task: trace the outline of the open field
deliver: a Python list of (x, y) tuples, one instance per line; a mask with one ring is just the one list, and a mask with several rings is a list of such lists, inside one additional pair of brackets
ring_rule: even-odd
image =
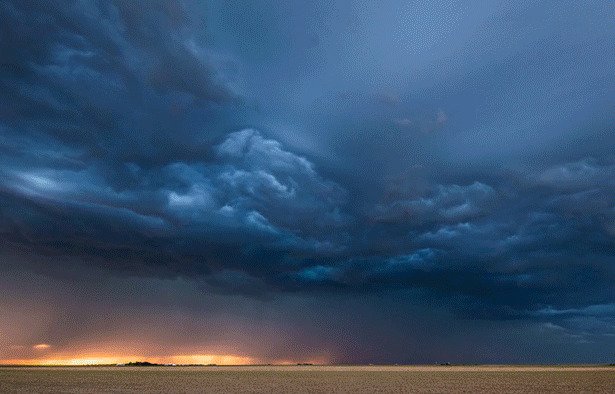
[(0, 367), (0, 392), (37, 392), (92, 393), (115, 392), (245, 392), (260, 393), (283, 392), (314, 392), (318, 393), (345, 392), (464, 392), (470, 393), (487, 392), (615, 392), (615, 367), (585, 366), (553, 367), (531, 366), (244, 366), (218, 367)]

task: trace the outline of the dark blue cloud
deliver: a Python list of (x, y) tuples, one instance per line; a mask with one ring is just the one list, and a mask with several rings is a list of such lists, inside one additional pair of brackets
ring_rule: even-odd
[[(557, 10), (547, 5), (491, 5), (477, 11), (444, 4), (417, 4), (413, 11), (404, 3), (297, 5), (297, 10), (276, 3), (244, 5), (165, 2), (3, 2), (0, 7), (0, 250), (6, 261), (0, 270), (33, 270), (55, 278), (84, 277), (92, 270), (107, 278), (128, 277), (137, 280), (181, 280), (228, 297), (245, 296), (267, 300), (295, 296), (318, 297), (321, 304), (340, 296), (367, 300), (385, 294), (406, 294), (430, 320), (429, 305), (434, 302), (447, 319), (526, 323), (557, 341), (605, 341), (613, 332), (615, 281), (615, 156), (605, 148), (614, 142), (611, 129), (615, 64), (607, 55), (609, 32), (599, 6)], [(581, 33), (565, 32), (572, 21), (588, 28)], [(368, 360), (368, 356), (348, 350), (347, 359)], [(393, 298), (377, 301), (380, 308), (396, 304)], [(365, 320), (378, 311), (363, 306)]]

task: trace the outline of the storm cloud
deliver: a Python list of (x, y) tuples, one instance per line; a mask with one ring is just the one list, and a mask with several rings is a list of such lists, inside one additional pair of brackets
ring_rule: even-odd
[[(603, 16), (613, 5), (490, 5), (479, 10), (447, 4), (361, 3), (304, 4), (199, 2), (65, 2), (5, 1), (0, 6), (0, 265), (13, 289), (1, 306), (8, 311), (30, 302), (27, 289), (48, 286), (59, 304), (85, 319), (84, 330), (97, 334), (112, 329), (86, 310), (105, 310), (112, 304), (138, 313), (134, 325), (155, 319), (148, 308), (172, 315), (180, 309), (186, 332), (172, 341), (180, 348), (194, 346), (198, 327), (207, 326), (208, 346), (225, 351), (252, 352), (265, 359), (293, 358), (271, 327), (283, 327), (288, 343), (304, 343), (295, 351), (340, 362), (429, 361), (441, 356), (466, 361), (601, 361), (615, 334), (615, 157), (612, 152), (615, 60), (604, 53), (612, 50), (613, 24)], [(52, 319), (37, 332), (67, 349), (83, 340), (65, 333), (79, 327)], [(462, 340), (496, 342), (499, 331), (511, 335), (507, 350), (495, 346), (489, 351), (459, 349)], [(545, 340), (550, 351), (535, 359), (530, 348), (510, 349), (511, 341), (523, 336)], [(393, 338), (359, 351), (351, 338), (366, 338), (377, 332), (388, 332)], [(0, 358), (20, 357), (16, 342), (35, 340), (10, 334)], [(261, 328), (249, 328), (256, 307), (270, 314)], [(271, 348), (249, 348), (251, 334), (271, 341)], [(458, 332), (435, 328), (443, 321), (460, 323)], [(297, 332), (311, 320), (319, 322), (301, 339)], [(416, 338), (404, 338), (398, 334), (407, 325), (416, 330)], [(232, 339), (222, 334), (233, 323), (242, 328)], [(70, 294), (80, 294), (90, 306), (69, 303)], [(67, 283), (67, 295), (51, 289), (59, 283)], [(569, 345), (587, 347), (574, 353), (559, 350)], [(97, 297), (121, 288), (122, 297)], [(58, 314), (58, 306), (47, 306), (43, 314)], [(583, 30), (580, 34), (568, 30), (571, 23)], [(117, 316), (122, 328), (132, 323)], [(390, 328), (374, 319), (391, 320)], [(210, 326), (200, 315), (211, 316)]]

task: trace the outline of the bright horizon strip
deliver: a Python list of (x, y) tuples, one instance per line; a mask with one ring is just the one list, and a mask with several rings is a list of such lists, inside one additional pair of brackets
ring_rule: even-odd
[(174, 355), (161, 357), (133, 356), (120, 356), (93, 354), (91, 355), (67, 356), (57, 356), (46, 358), (14, 359), (4, 359), (0, 360), (0, 365), (43, 366), (76, 366), (120, 364), (124, 364), (132, 362), (148, 362), (158, 364), (175, 364), (180, 365), (197, 364), (208, 365), (206, 364), (227, 365), (254, 365), (270, 363), (278, 365), (289, 365), (300, 363), (326, 364), (329, 362), (324, 359), (292, 361), (287, 359), (281, 360), (267, 361), (247, 356), (243, 356), (230, 354), (204, 354)]

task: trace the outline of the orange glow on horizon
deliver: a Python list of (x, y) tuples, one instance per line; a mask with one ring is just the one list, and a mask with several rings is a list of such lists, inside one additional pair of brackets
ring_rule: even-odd
[(256, 359), (249, 357), (233, 355), (215, 355), (217, 354), (203, 355), (198, 354), (194, 355), (179, 355), (159, 357), (146, 357), (137, 355), (133, 356), (95, 355), (63, 356), (58, 356), (47, 358), (15, 359), (8, 359), (0, 360), (0, 364), (9, 365), (38, 365), (42, 366), (61, 365), (72, 365), (76, 366), (93, 365), (124, 364), (131, 362), (141, 361), (145, 361), (158, 364), (207, 364), (230, 365), (247, 365), (260, 363)]
[(253, 358), (245, 356), (229, 355), (207, 354), (197, 354), (193, 355), (182, 355), (172, 356), (168, 358), (170, 361), (165, 363), (180, 364), (208, 364), (231, 365), (247, 365), (260, 363), (260, 361)]
[(135, 355), (131, 356), (121, 355), (93, 354), (83, 354), (70, 356), (58, 354), (45, 358), (13, 359), (0, 359), (0, 365), (46, 366), (76, 366), (99, 365), (108, 365), (125, 364), (130, 362), (143, 361), (159, 364), (174, 364), (179, 365), (196, 364), (209, 365), (207, 364), (226, 365), (249, 365), (264, 364), (291, 365), (302, 362), (306, 362), (316, 364), (327, 364), (327, 360), (322, 358), (311, 360), (306, 360), (294, 361), (287, 359), (268, 361), (252, 357), (229, 354), (191, 354), (185, 355), (157, 356), (151, 357)]

